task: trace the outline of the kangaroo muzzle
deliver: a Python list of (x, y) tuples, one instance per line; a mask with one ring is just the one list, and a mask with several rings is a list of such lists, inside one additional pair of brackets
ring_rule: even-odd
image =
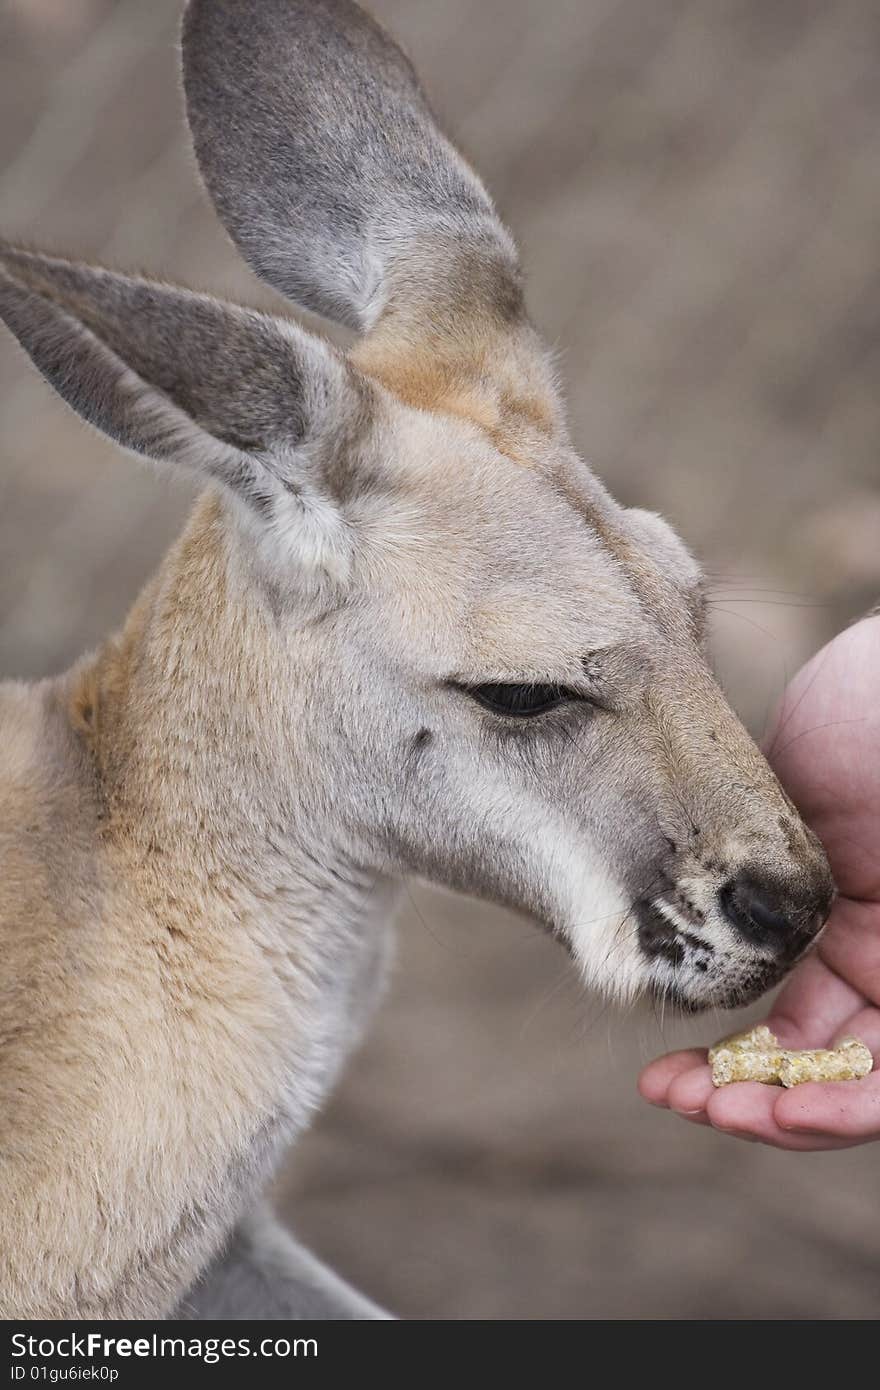
[(639, 948), (651, 965), (651, 989), (691, 1010), (712, 1004), (730, 1007), (746, 1003), (777, 982), (815, 941), (828, 918), (836, 891), (823, 848), (787, 797), (763, 757), (718, 693), (706, 737), (679, 723), (675, 761), (677, 814), (663, 827), (665, 847), (651, 891), (642, 895), (636, 910)]

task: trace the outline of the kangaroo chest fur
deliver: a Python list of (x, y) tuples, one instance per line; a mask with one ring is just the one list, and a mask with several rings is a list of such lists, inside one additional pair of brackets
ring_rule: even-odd
[[(62, 1286), (53, 1291), (58, 1316), (147, 1315), (163, 1310), (197, 1272), (329, 1090), (347, 1053), (359, 1039), (381, 990), (396, 892), (393, 881), (352, 867), (302, 810), (296, 782), (308, 773), (278, 754), (288, 741), (279, 735), (271, 761), (247, 717), (247, 692), (229, 686), (187, 644), (209, 622), (218, 659), (233, 639), (255, 679), (271, 679), (257, 652), (264, 634), (238, 622), (224, 599), (222, 509), (209, 497), (116, 641), (57, 681), (0, 687), (0, 943), (4, 964), (0, 993), (0, 1101), (16, 1118), (16, 1143), (25, 1161), (3, 1179), (0, 1220), (39, 1205), (61, 1146), (82, 1219), (74, 1232), (58, 1213), (44, 1243), (57, 1254)], [(128, 1265), (124, 1252), (131, 1248), (160, 1250), (150, 1276)], [(9, 1284), (9, 1316), (28, 1306), (26, 1268)], [(179, 643), (173, 675), (167, 665), (167, 627), (173, 614)], [(75, 1289), (62, 1287), (67, 1263), (78, 1271)], [(150, 1213), (134, 1197), (145, 1189), (153, 1194)], [(118, 1228), (147, 1223), (126, 1241)], [(1, 1241), (14, 1265), (16, 1241)]]

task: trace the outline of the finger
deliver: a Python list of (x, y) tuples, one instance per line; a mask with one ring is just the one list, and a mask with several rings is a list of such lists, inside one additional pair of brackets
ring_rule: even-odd
[(638, 1089), (643, 1099), (654, 1105), (663, 1106), (667, 1105), (667, 1093), (672, 1082), (679, 1074), (705, 1062), (706, 1055), (704, 1051), (689, 1050), (670, 1053), (648, 1064), (641, 1073), (638, 1083)]
[(822, 1134), (844, 1140), (863, 1141), (880, 1137), (880, 1073), (875, 1072), (860, 1081), (829, 1083), (806, 1083), (793, 1089), (777, 1099), (775, 1117), (780, 1129), (793, 1136)]
[(874, 1056), (875, 1069), (880, 1067), (880, 1009), (870, 1006), (860, 1009), (844, 1021), (834, 1036), (834, 1045), (844, 1038), (857, 1038), (869, 1048)]
[(880, 931), (876, 930), (879, 910), (877, 903), (866, 903), (843, 899), (836, 904), (833, 919), (819, 943), (819, 954), (828, 967), (840, 977), (854, 986), (862, 997), (880, 1005)]
[(778, 1088), (751, 1082), (742, 1082), (719, 1088), (710, 1099), (706, 1111), (708, 1119), (716, 1130), (737, 1138), (791, 1151), (815, 1151), (848, 1147), (853, 1141), (835, 1134), (805, 1133), (783, 1128), (774, 1111), (781, 1098)]
[(703, 1054), (696, 1054), (700, 1059), (701, 1064), (680, 1073), (670, 1085), (667, 1100), (670, 1109), (682, 1117), (698, 1123), (708, 1123), (707, 1107), (714, 1090), (710, 1067), (704, 1063)]
[(776, 1001), (768, 1024), (785, 1046), (800, 1048), (826, 1046), (844, 1021), (864, 1004), (864, 996), (835, 972), (829, 963), (815, 953), (808, 956), (798, 964)]
[(707, 1116), (714, 1127), (723, 1132), (751, 1138), (763, 1138), (776, 1127), (773, 1121), (774, 1088), (755, 1082), (738, 1082), (713, 1090), (706, 1103)]

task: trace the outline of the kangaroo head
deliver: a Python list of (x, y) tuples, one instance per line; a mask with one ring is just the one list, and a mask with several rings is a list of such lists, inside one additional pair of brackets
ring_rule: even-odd
[(199, 166), (220, 217), (254, 270), (295, 302), (355, 329), (355, 347), (344, 353), (290, 322), (154, 283), (14, 249), (0, 251), (0, 312), (48, 380), (86, 418), (131, 451), (197, 471), (222, 495), (224, 533), (240, 558), (237, 579), (272, 596), (279, 664), (291, 677), (266, 697), (265, 725), (295, 730), (298, 791), (328, 851), (391, 874), (416, 874), (529, 911), (564, 940), (586, 979), (626, 997), (650, 988), (691, 1007), (747, 1001), (774, 981), (809, 944), (826, 918), (833, 889), (824, 855), (722, 696), (707, 665), (700, 569), (661, 518), (617, 505), (571, 447), (547, 354), (525, 316), (516, 252), (480, 181), (437, 128), (408, 61), (372, 20), (347, 0), (191, 0), (182, 39), (187, 107)]

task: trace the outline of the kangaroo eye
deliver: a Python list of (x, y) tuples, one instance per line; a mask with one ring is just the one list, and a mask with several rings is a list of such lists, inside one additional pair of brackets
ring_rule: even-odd
[(559, 685), (529, 684), (488, 683), (474, 686), (461, 686), (463, 690), (484, 707), (500, 714), (517, 717), (529, 717), (538, 715), (566, 703), (584, 701), (584, 697), (575, 691)]

